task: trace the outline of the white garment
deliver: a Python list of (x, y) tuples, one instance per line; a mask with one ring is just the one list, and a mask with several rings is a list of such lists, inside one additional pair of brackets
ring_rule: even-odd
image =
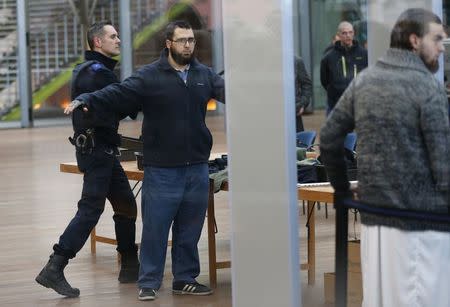
[(390, 227), (361, 225), (361, 262), (363, 285), (363, 307), (450, 307), (450, 233), (433, 231), (405, 231)]

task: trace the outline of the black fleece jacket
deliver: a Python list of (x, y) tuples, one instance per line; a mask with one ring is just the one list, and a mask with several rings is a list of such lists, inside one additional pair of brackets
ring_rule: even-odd
[(349, 48), (342, 46), (340, 41), (337, 41), (334, 46), (335, 47), (325, 54), (321, 61), (320, 74), (321, 83), (323, 87), (327, 92), (328, 102), (330, 108), (333, 108), (345, 90), (356, 75), (368, 66), (368, 61), (367, 50), (360, 46), (357, 41), (353, 41), (353, 45)]
[(200, 63), (195, 58), (191, 61), (186, 85), (173, 67), (168, 63), (168, 50), (164, 49), (161, 54), (160, 59), (141, 68), (121, 83), (113, 84), (101, 90), (88, 94), (80, 95), (77, 99), (82, 101), (91, 109), (108, 109), (118, 113), (132, 113), (142, 109), (144, 116), (142, 130), (144, 146), (144, 166), (173, 167), (194, 164), (208, 161), (212, 144), (212, 136), (205, 123), (206, 107), (209, 100), (214, 98), (224, 103), (224, 83), (223, 79), (206, 66)]

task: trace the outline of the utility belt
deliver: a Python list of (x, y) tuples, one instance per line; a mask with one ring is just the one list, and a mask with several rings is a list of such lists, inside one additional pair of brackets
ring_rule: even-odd
[(90, 128), (82, 132), (75, 132), (73, 137), (69, 137), (70, 143), (75, 146), (78, 153), (85, 154), (92, 154), (95, 149), (102, 150), (106, 153), (110, 155), (120, 156), (121, 155), (120, 151), (116, 145), (112, 145), (108, 142), (102, 138), (100, 136), (96, 137), (95, 128)]
[(81, 133), (79, 132), (75, 132), (73, 137), (69, 137), (68, 140), (69, 138), (70, 143), (76, 147), (76, 151), (83, 154), (91, 154), (93, 151), (96, 145), (94, 134), (94, 128), (90, 128), (85, 130), (85, 131)]

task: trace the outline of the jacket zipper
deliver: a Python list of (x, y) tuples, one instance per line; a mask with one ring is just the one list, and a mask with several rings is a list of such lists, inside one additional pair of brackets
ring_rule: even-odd
[(343, 55), (341, 58), (343, 73), (344, 78), (348, 77), (347, 76), (347, 71), (345, 58)]
[[(186, 127), (186, 142), (188, 150), (188, 157), (187, 155), (188, 160), (186, 161), (186, 166), (188, 166), (192, 163), (189, 160), (191, 157), (191, 152), (190, 141), (189, 143), (190, 138), (189, 136), (190, 132), (189, 127)], [(187, 117), (185, 118), (190, 118), (190, 99), (187, 100), (189, 100), (187, 106)], [(189, 98), (189, 93), (187, 79), (189, 76), (190, 72), (189, 72), (186, 79), (186, 82), (184, 82), (187, 92)], [(185, 122), (185, 125), (187, 125), (188, 121), (187, 119)]]

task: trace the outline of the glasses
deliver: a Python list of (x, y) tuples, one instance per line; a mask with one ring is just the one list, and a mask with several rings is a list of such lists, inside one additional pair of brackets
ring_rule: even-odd
[(180, 38), (175, 40), (171, 40), (171, 41), (179, 44), (186, 45), (186, 43), (189, 43), (191, 45), (196, 43), (196, 42), (195, 38), (191, 37), (189, 38)]

